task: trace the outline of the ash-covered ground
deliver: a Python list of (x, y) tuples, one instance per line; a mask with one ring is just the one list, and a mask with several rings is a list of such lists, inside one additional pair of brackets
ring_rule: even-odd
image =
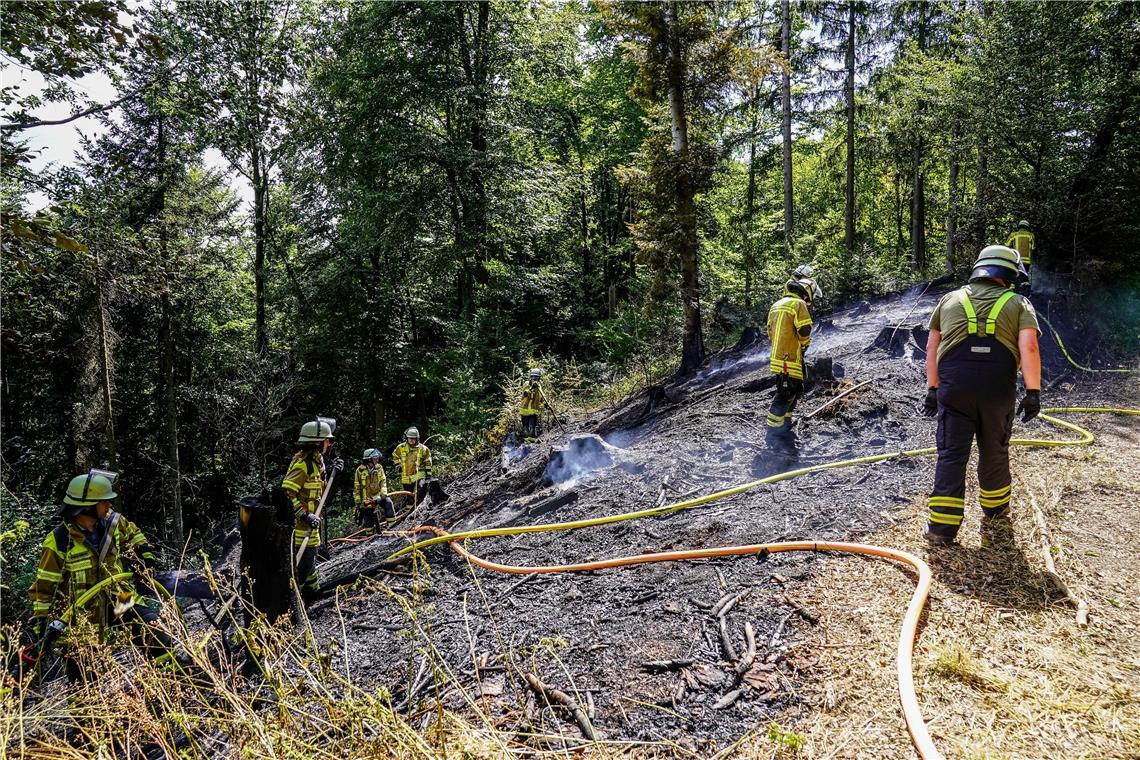
[[(348, 643), (348, 657), (333, 657), (334, 667), (348, 661), (354, 682), (385, 688), (408, 714), (441, 700), (453, 710), (484, 713), (503, 730), (581, 736), (567, 710), (552, 710), (529, 690), (522, 675), (530, 672), (579, 701), (604, 739), (667, 740), (704, 756), (790, 708), (809, 708), (796, 685), (811, 674), (812, 612), (795, 601), (796, 582), (820, 570), (822, 556), (801, 554), (651, 564), (586, 573), (528, 576), (499, 574), (472, 567), (443, 544), (424, 551), (427, 567), (406, 565), (339, 591), (336, 600), (315, 604), (310, 617), (320, 640)], [(765, 341), (714, 356), (696, 377), (646, 390), (618, 406), (546, 431), (538, 443), (476, 466), (446, 485), (450, 501), (420, 506), (400, 527), (434, 524), (450, 531), (577, 520), (677, 502), (791, 469), (858, 456), (932, 446), (934, 423), (918, 413), (924, 391), (924, 323), (945, 289), (916, 290), (819, 316), (808, 360), (831, 359), (836, 381), (816, 383), (798, 404), (798, 456), (775, 452), (765, 444), (765, 416), (773, 391)], [(920, 457), (809, 474), (672, 514), (599, 527), (471, 541), (467, 549), (486, 559), (513, 565), (542, 565), (597, 560), (647, 552), (803, 539), (856, 541), (892, 522), (892, 513), (922, 501), (932, 482), (933, 457)], [(375, 566), (410, 538), (384, 535), (360, 544), (338, 544), (320, 570), (323, 581)], [(1045, 405), (1097, 398), (1091, 380), (1072, 376), (1047, 331), (1043, 338)], [(868, 385), (808, 421), (803, 416), (847, 388), (869, 380)], [(752, 627), (757, 655), (747, 670), (735, 667), (745, 647), (745, 625)], [(723, 634), (715, 606), (742, 593), (726, 615)], [(559, 454), (573, 436), (598, 436)], [(556, 473), (561, 482), (549, 485), (548, 468)]]

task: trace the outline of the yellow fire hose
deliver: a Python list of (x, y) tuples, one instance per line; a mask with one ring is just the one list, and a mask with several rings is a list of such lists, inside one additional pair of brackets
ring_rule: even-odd
[(1140, 373), (1140, 369), (1126, 368), (1092, 368), (1081, 365), (1074, 360), (1067, 350), (1056, 328), (1041, 314), (1037, 314), (1037, 318), (1048, 326), (1057, 345), (1068, 362), (1073, 366), (1083, 371), (1090, 372), (1132, 373)]
[[(771, 476), (676, 504), (603, 517), (559, 523), (468, 531), (451, 534), (435, 527), (420, 527), (408, 533), (434, 532), (434, 538), (416, 542), (392, 554), (390, 559), (439, 543), (448, 542), (452, 549), (475, 565), (493, 571), (513, 574), (579, 572), (657, 562), (796, 551), (831, 551), (879, 557), (909, 565), (917, 571), (919, 577), (900, 630), (896, 660), (898, 685), (905, 721), (919, 756), (925, 760), (940, 760), (942, 756), (934, 745), (921, 714), (913, 684), (912, 662), (914, 641), (919, 618), (929, 593), (932, 576), (928, 565), (916, 555), (896, 549), (853, 543), (804, 541), (746, 545), (643, 554), (585, 563), (541, 566), (516, 566), (494, 563), (471, 554), (459, 542), (467, 539), (577, 529), (664, 514), (701, 505), (744, 492), (762, 484), (773, 483), (817, 471), (877, 462), (898, 457), (911, 457), (937, 453), (934, 447), (856, 458), (807, 467)], [(1011, 445), (1049, 447), (1091, 444), (1096, 439), (1088, 430), (1043, 413), (1042, 420), (1078, 433), (1078, 440), (1048, 439), (1012, 439)], [(1140, 409), (1066, 407), (1045, 409), (1047, 413), (1115, 413), (1135, 416), (1140, 415)]]

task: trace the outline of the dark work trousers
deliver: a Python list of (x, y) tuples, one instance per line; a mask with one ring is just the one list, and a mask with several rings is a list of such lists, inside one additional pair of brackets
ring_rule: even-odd
[[(128, 628), (132, 642), (146, 657), (160, 665), (174, 659), (174, 643), (172, 638), (158, 626), (159, 613), (156, 600), (144, 598), (143, 602), (137, 603), (112, 622), (111, 628), (124, 627)], [(65, 672), (70, 683), (86, 683), (88, 674), (78, 658), (69, 655), (64, 657)], [(106, 615), (111, 616), (109, 608)]]
[(296, 568), (295, 577), (303, 598), (308, 601), (316, 594), (319, 584), (319, 578), (315, 567), (317, 548), (311, 541), (306, 547)]
[(929, 512), (928, 532), (954, 539), (959, 529), (964, 515), (966, 469), (973, 441), (977, 438), (980, 503), (986, 516), (995, 517), (1008, 509), (1011, 492), (1011, 477), (1008, 454), (1014, 412), (1016, 372), (1016, 362), (1010, 351), (995, 338), (971, 336), (947, 352), (938, 365), (939, 386), (936, 435), (937, 457), (934, 486), (928, 500)]
[(776, 392), (769, 409), (767, 417), (768, 436), (786, 436), (791, 432), (792, 414), (799, 399), (804, 391), (804, 381), (781, 374), (778, 379)]
[(522, 415), (522, 425), (524, 438), (537, 438), (538, 419), (539, 415), (535, 414), (530, 415)]
[[(421, 481), (422, 485), (417, 488), (416, 482), (402, 482), (402, 490), (415, 493), (415, 504), (417, 505), (423, 501), (427, 495), (427, 478)], [(399, 507), (402, 510), (407, 506), (411, 505), (412, 497), (407, 496), (400, 497)]]

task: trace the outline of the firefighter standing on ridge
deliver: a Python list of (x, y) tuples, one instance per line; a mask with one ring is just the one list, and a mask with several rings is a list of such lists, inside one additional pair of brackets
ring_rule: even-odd
[(821, 288), (811, 276), (811, 268), (806, 265), (796, 268), (792, 278), (787, 283), (784, 297), (774, 303), (768, 312), (767, 329), (770, 342), (770, 371), (777, 376), (776, 392), (767, 415), (767, 436), (769, 443), (776, 443), (793, 448), (795, 444), (792, 428), (792, 413), (798, 400), (803, 393), (805, 376), (804, 355), (810, 343), (812, 320), (809, 308), (815, 299), (822, 296)]
[(550, 405), (540, 385), (541, 372), (538, 368), (529, 370), (529, 385), (523, 394), (520, 414), (522, 421), (524, 442), (531, 442), (536, 438), (539, 418), (543, 407)]
[(1029, 228), (1029, 222), (1023, 219), (1018, 223), (1017, 228), (1008, 236), (1005, 246), (1018, 251), (1025, 271), (1025, 283), (1027, 287), (1031, 284), (1029, 280), (1032, 266), (1032, 259), (1035, 248), (1035, 235)]
[[(321, 542), (319, 527), (321, 519), (316, 513), (324, 490), (326, 469), (323, 457), (329, 450), (336, 422), (330, 418), (318, 417), (302, 425), (297, 442), (298, 446), (282, 482), (282, 489), (287, 493), (294, 511), (294, 549), (298, 548), (308, 539), (305, 550), (296, 566), (295, 577), (303, 598), (307, 603), (315, 597), (318, 587), (318, 575), (315, 567), (317, 550)], [(343, 461), (338, 457), (331, 462), (331, 468), (335, 473), (343, 469)]]
[(928, 499), (929, 517), (924, 536), (933, 545), (952, 545), (964, 516), (966, 469), (974, 437), (978, 442), (978, 464), (983, 546), (1012, 536), (1010, 517), (1011, 479), (1008, 450), (1015, 410), (1017, 369), (1020, 365), (1026, 391), (1016, 411), (1027, 422), (1040, 412), (1040, 358), (1037, 341), (1039, 332), (1035, 311), (1027, 299), (1015, 293), (1016, 282), (1026, 274), (1017, 251), (1005, 246), (991, 245), (980, 251), (967, 285), (943, 297), (930, 318), (926, 361), (928, 392), (924, 404), (924, 414), (937, 417), (936, 437), (937, 457), (934, 486)]
[[(20, 656), (26, 665), (33, 666), (43, 650), (39, 643), (44, 642), (50, 625), (58, 636), (65, 629), (60, 617), (70, 613), (69, 627), (86, 624), (94, 626), (102, 640), (111, 625), (129, 627), (133, 642), (156, 663), (168, 663), (175, 659), (172, 638), (157, 626), (159, 614), (156, 600), (137, 592), (147, 569), (154, 566), (155, 558), (146, 538), (136, 525), (113, 509), (113, 502), (118, 496), (112, 487), (117, 474), (97, 469), (71, 479), (57, 514), (63, 520), (45, 538), (35, 579), (27, 592), (33, 608), (28, 632), (35, 643), (23, 650)], [(105, 579), (128, 572), (134, 577), (110, 584), (77, 607), (83, 594)], [(65, 659), (67, 676), (72, 683), (83, 680), (84, 673), (78, 662), (70, 656)]]
[(362, 464), (356, 470), (354, 481), (354, 498), (358, 519), (365, 528), (371, 528), (375, 533), (379, 533), (381, 525), (377, 513), (377, 506), (381, 507), (388, 522), (394, 521), (395, 517), (393, 502), (387, 495), (386, 474), (379, 462), (381, 454), (378, 449), (370, 448), (364, 451)]
[[(400, 472), (402, 490), (413, 492), (414, 505), (418, 505), (426, 495), (427, 487), (427, 479), (432, 475), (432, 463), (430, 451), (426, 445), (419, 443), (419, 431), (414, 425), (405, 430), (405, 440), (393, 450), (392, 459)], [(402, 509), (408, 498), (404, 496), (400, 505)]]

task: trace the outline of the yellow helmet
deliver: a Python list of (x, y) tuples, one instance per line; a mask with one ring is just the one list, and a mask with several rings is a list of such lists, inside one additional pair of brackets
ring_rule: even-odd
[(336, 424), (334, 419), (325, 417), (318, 417), (313, 420), (303, 424), (298, 438), (297, 443), (320, 442), (324, 440), (334, 438), (333, 434)]
[(113, 489), (113, 483), (118, 474), (102, 470), (92, 469), (87, 474), (75, 476), (69, 483), (63, 501), (65, 505), (79, 507), (92, 506), (100, 502), (114, 500), (118, 495)]

